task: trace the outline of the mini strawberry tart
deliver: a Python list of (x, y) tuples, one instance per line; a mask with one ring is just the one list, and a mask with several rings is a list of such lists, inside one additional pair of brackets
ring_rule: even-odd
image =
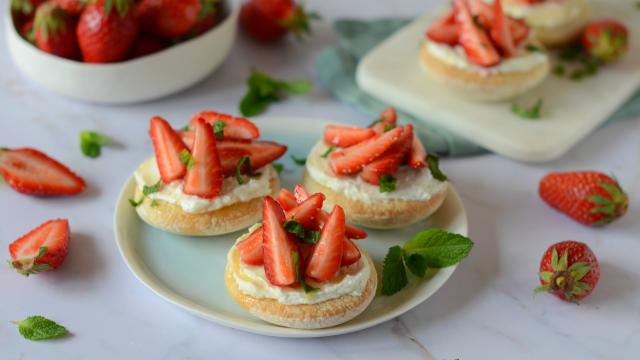
[(339, 206), (334, 206), (332, 211), (328, 214), (322, 210), (324, 195), (317, 193), (309, 196), (301, 186), (296, 186), (295, 196), (283, 188), (276, 200), (270, 197), (264, 198), (261, 224), (254, 225), (247, 234), (240, 237), (228, 253), (225, 280), (228, 291), (238, 304), (262, 320), (282, 326), (304, 329), (326, 328), (346, 322), (363, 312), (373, 299), (377, 286), (377, 275), (372, 259), (351, 239), (360, 239), (368, 236), (365, 232), (346, 223), (345, 211)]
[(453, 11), (436, 22), (427, 30), (426, 37), (420, 48), (420, 59), (424, 70), (429, 76), (465, 97), (477, 100), (488, 101), (508, 100), (522, 94), (538, 85), (547, 77), (550, 67), (549, 58), (534, 41), (525, 22), (506, 16), (503, 10), (501, 1), (496, 1), (491, 6), (480, 0), (454, 0)]
[(247, 119), (211, 112), (195, 114), (187, 131), (177, 133), (164, 118), (156, 116), (151, 119), (150, 132), (156, 155), (144, 162), (134, 173), (137, 184), (135, 197), (129, 201), (136, 209), (140, 217), (150, 225), (169, 232), (186, 235), (204, 236), (228, 233), (251, 226), (260, 217), (263, 197), (276, 194), (279, 188), (279, 176), (270, 163), (282, 156), (287, 150), (286, 146), (271, 142), (257, 140), (260, 130)]
[(582, 30), (589, 21), (591, 17), (591, 8), (588, 0), (503, 0), (506, 12), (512, 17), (526, 20), (535, 32), (536, 38), (544, 45), (548, 47), (557, 47), (566, 45), (577, 39)]
[(367, 227), (385, 229), (396, 228), (411, 224), (427, 218), (440, 207), (447, 195), (448, 185), (446, 178), (437, 167), (437, 156), (428, 156), (419, 138), (413, 134), (413, 125), (396, 126), (397, 116), (393, 107), (383, 111), (382, 118), (368, 128), (359, 128), (336, 125), (328, 125), (325, 130), (324, 139), (318, 142), (308, 155), (303, 180), (304, 186), (311, 192), (325, 193), (327, 206), (338, 204), (344, 208), (352, 222)]

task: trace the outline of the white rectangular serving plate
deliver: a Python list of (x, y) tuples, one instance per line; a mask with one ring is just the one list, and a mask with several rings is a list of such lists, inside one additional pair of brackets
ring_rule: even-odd
[(364, 91), (421, 119), (439, 125), (496, 153), (519, 160), (534, 162), (546, 161), (559, 157), (601, 124), (634, 93), (640, 84), (640, 12), (630, 0), (599, 0), (592, 2), (594, 18), (612, 18), (623, 22), (630, 30), (630, 47), (628, 52), (618, 63), (602, 68), (597, 75), (578, 82), (551, 74), (542, 85), (517, 99), (523, 105), (530, 106), (539, 98), (544, 99), (543, 116), (537, 120), (526, 120), (511, 113), (511, 102), (482, 103), (460, 98), (429, 78), (421, 68), (418, 53), (420, 43), (429, 24), (437, 17), (433, 14), (423, 16), (397, 32), (367, 54), (358, 65), (356, 76), (357, 83)]

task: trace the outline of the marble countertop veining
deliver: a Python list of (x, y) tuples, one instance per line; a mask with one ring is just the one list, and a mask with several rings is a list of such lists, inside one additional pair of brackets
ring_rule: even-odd
[[(134, 278), (120, 257), (113, 236), (112, 213), (121, 184), (152, 150), (146, 135), (149, 116), (160, 113), (178, 126), (184, 124), (191, 113), (208, 107), (235, 113), (249, 69), (255, 67), (284, 78), (313, 77), (313, 59), (321, 48), (335, 41), (329, 22), (339, 16), (374, 17), (396, 15), (411, 16), (439, 5), (439, 1), (391, 0), (308, 1), (308, 6), (322, 13), (325, 20), (316, 26), (315, 35), (303, 44), (283, 44), (270, 47), (256, 45), (241, 37), (228, 62), (204, 81), (189, 90), (161, 100), (132, 106), (110, 107), (72, 102), (35, 86), (20, 74), (8, 56), (4, 33), (0, 39), (0, 146), (36, 146), (82, 173), (90, 187), (80, 196), (68, 199), (35, 199), (14, 193), (6, 186), (0, 186), (0, 249), (46, 219), (68, 216), (73, 226), (72, 255), (58, 271), (25, 279), (6, 267), (0, 268), (0, 359), (221, 359), (244, 358), (278, 359), (300, 357), (307, 359), (542, 359), (639, 359), (640, 351), (640, 117), (601, 128), (558, 160), (543, 164), (525, 164), (490, 155), (444, 160), (442, 165), (460, 193), (468, 211), (470, 234), (477, 246), (450, 279), (432, 298), (403, 316), (370, 329), (338, 337), (295, 340), (259, 336), (219, 326), (191, 315), (157, 297)], [(622, 220), (602, 229), (588, 229), (549, 209), (537, 196), (537, 182), (548, 170), (597, 169), (615, 174), (630, 196), (630, 212)], [(549, 244), (566, 238), (587, 242), (602, 263), (602, 276), (595, 293), (578, 307), (544, 294), (533, 297), (539, 259)], [(369, 119), (336, 101), (319, 85), (310, 95), (294, 98), (270, 108), (266, 115), (305, 115), (365, 125)], [(31, 342), (22, 339), (10, 321), (41, 313), (64, 324), (74, 333), (70, 338), (55, 341)], [(115, 137), (119, 145), (95, 161), (81, 156), (77, 146), (78, 131), (92, 128)]]

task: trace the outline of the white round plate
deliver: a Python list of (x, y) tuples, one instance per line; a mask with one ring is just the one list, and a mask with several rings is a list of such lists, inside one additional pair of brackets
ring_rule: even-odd
[[(117, 201), (114, 219), (114, 228), (116, 241), (125, 262), (136, 277), (157, 295), (178, 306), (201, 317), (226, 326), (264, 335), (286, 337), (317, 337), (344, 334), (371, 327), (398, 316), (410, 310), (434, 294), (454, 272), (455, 266), (437, 270), (430, 270), (423, 280), (410, 276), (410, 285), (391, 297), (378, 295), (364, 312), (351, 321), (332, 328), (312, 330), (303, 330), (281, 327), (264, 322), (240, 308), (227, 293), (223, 277), (227, 252), (242, 232), (214, 237), (190, 237), (171, 234), (153, 228), (142, 221), (128, 201), (134, 194), (135, 180), (132, 176), (125, 183)], [(422, 230), (436, 227), (467, 236), (467, 220), (464, 207), (456, 191), (451, 186), (449, 195), (441, 208), (428, 220), (402, 229), (387, 231), (368, 230), (369, 237), (358, 242), (372, 257), (380, 274), (383, 260), (389, 247), (403, 243)], [(289, 146), (287, 154), (279, 162), (284, 164), (285, 168), (281, 175), (283, 186), (290, 188), (300, 181), (302, 167), (295, 165), (290, 156), (305, 157), (322, 132), (326, 121), (304, 118), (265, 118), (256, 121), (262, 132), (262, 138), (280, 142)]]

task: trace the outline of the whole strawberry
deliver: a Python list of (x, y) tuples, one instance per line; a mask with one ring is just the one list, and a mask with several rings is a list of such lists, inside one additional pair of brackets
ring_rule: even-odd
[(76, 31), (84, 62), (94, 63), (106, 63), (122, 61), (126, 58), (138, 35), (139, 25), (133, 10), (134, 0), (98, 0), (95, 2), (87, 5), (80, 17)]
[(25, 21), (33, 18), (36, 10), (40, 4), (44, 2), (44, 0), (11, 0), (11, 9), (13, 14), (20, 19)]
[(64, 261), (68, 252), (70, 233), (68, 220), (64, 219), (59, 219), (46, 222), (15, 241), (9, 245), (9, 249), (11, 257), (10, 263), (15, 270), (26, 276), (33, 274), (53, 270), (59, 267)]
[(310, 13), (306, 12), (303, 6), (297, 4), (292, 0), (251, 0), (243, 5), (240, 15), (240, 24), (247, 33), (255, 39), (261, 42), (274, 42), (281, 39), (291, 32), (299, 38), (311, 32), (310, 21), (320, 19), (316, 13)]
[(589, 295), (594, 289), (600, 277), (600, 266), (594, 254), (586, 244), (575, 241), (564, 241), (551, 245), (547, 250), (540, 261), (539, 275), (541, 286), (535, 289), (535, 293), (547, 291), (551, 293), (563, 300), (578, 303), (582, 299)]
[(55, 2), (64, 10), (68, 13), (72, 15), (78, 15), (83, 11), (85, 6), (88, 1), (84, 0), (52, 0)]
[(41, 4), (36, 11), (33, 26), (35, 44), (41, 50), (54, 55), (71, 59), (77, 59), (79, 56), (79, 49), (74, 29), (76, 24), (75, 20), (54, 2), (51, 1)]
[(218, 0), (144, 0), (139, 3), (137, 11), (141, 17), (143, 28), (145, 32), (155, 36), (167, 39), (172, 39), (186, 35), (195, 27), (198, 22), (211, 14), (215, 9)]
[(614, 20), (605, 19), (592, 22), (587, 25), (582, 34), (581, 39), (582, 44), (587, 53), (592, 57), (604, 63), (610, 63), (614, 62), (624, 55), (628, 48), (629, 36), (627, 28), (622, 24)]
[(628, 197), (616, 181), (606, 174), (592, 171), (551, 173), (541, 180), (539, 186), (539, 196), (551, 206), (562, 212), (581, 223), (592, 226), (599, 226), (607, 224), (621, 217), (626, 213), (628, 206)]

